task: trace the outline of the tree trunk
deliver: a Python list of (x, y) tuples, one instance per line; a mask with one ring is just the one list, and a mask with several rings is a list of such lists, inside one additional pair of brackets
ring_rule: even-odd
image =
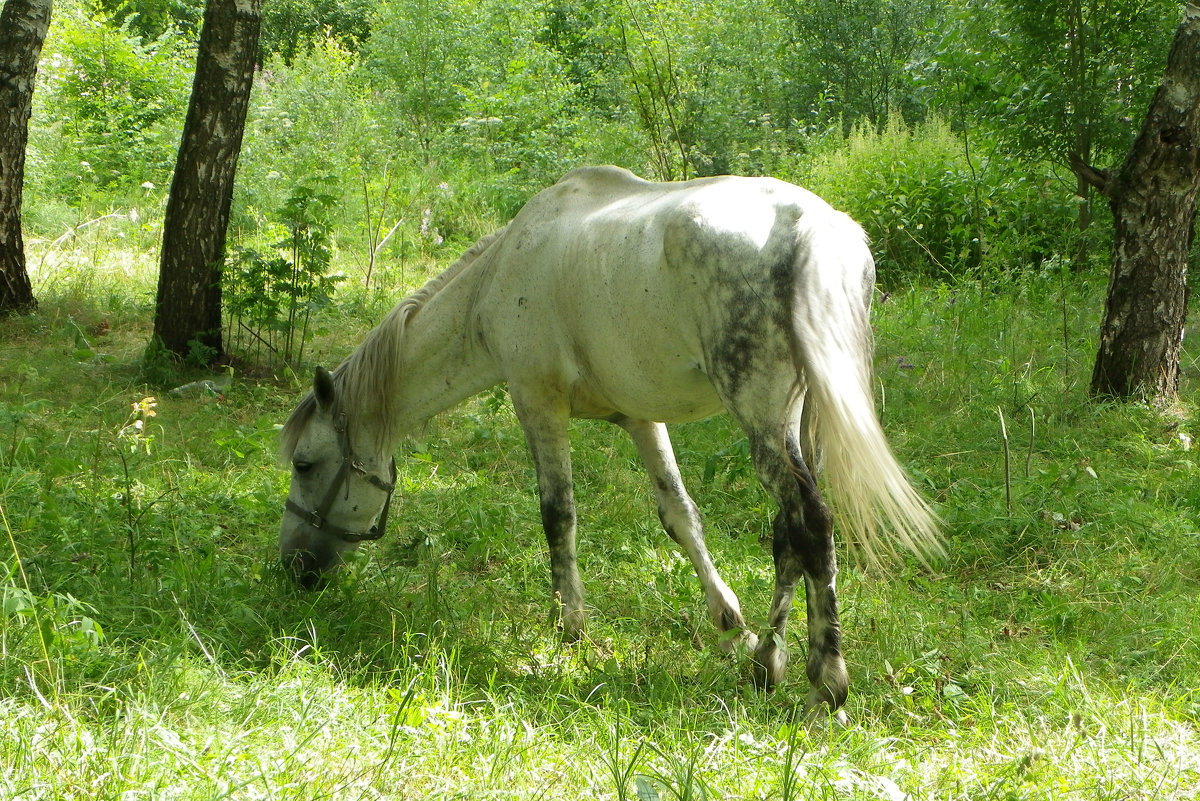
[(154, 326), (155, 341), (172, 353), (210, 363), (222, 357), (221, 277), (235, 174), (242, 141), (254, 71), (260, 27), (260, 0), (208, 0), (199, 42), (196, 74), (166, 211)]
[(1187, 260), (1192, 241), (1197, 194), (1200, 183), (1200, 6), (1189, 2), (1172, 44), (1164, 77), (1138, 135), (1121, 167), (1112, 176), (1076, 162), (1076, 171), (1100, 190), (1109, 200), (1114, 216), (1114, 251), (1111, 278), (1090, 391), (1097, 396), (1146, 399), (1159, 403), (1168, 402), (1177, 395), (1180, 351), (1187, 308)]
[(21, 223), (21, 215), (25, 157), (37, 65), (50, 22), (52, 0), (5, 0), (0, 16), (0, 313), (15, 311), (32, 311), (36, 305), (27, 271)]

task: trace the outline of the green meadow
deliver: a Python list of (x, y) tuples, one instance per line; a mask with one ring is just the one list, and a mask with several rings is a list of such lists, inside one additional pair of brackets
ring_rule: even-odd
[[(39, 313), (0, 322), (0, 794), (4, 799), (887, 799), (1192, 799), (1200, 788), (1200, 472), (1197, 467), (1196, 337), (1186, 340), (1181, 402), (1170, 410), (1096, 402), (1086, 396), (1106, 276), (1072, 271), (910, 286), (875, 303), (877, 403), (894, 450), (943, 520), (948, 556), (929, 568), (908, 560), (869, 570), (843, 553), (840, 588), (851, 691), (848, 725), (804, 724), (803, 623), (790, 630), (791, 680), (767, 695), (749, 684), (746, 657), (723, 657), (690, 564), (658, 527), (648, 482), (623, 431), (599, 422), (573, 425), (582, 568), (591, 620), (584, 642), (562, 645), (554, 627), (533, 472), (506, 394), (497, 388), (435, 418), (398, 453), (399, 485), (387, 538), (365, 546), (322, 592), (297, 591), (276, 564), (275, 541), (288, 479), (275, 460), (276, 429), (309, 385), (310, 374), (244, 365), (222, 374), (176, 371), (167, 385), (149, 381), (141, 362), (152, 319), (153, 266), (141, 255), (82, 244), (48, 253), (38, 276)], [(724, 417), (673, 428), (680, 464), (707, 521), (710, 551), (754, 627), (763, 625), (771, 588), (770, 502), (754, 479), (740, 430)], [(404, 291), (368, 292), (347, 285), (336, 304), (324, 312), (307, 360), (335, 365)], [(409, 268), (409, 289), (439, 265)], [(215, 389), (169, 390), (208, 377)]]

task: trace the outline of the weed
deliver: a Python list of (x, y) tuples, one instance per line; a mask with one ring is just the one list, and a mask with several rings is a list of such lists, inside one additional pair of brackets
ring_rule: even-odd
[[(635, 778), (635, 771), (647, 744), (646, 739), (639, 739), (631, 755), (627, 756), (623, 753), (622, 722), (623, 716), (618, 712), (606, 739), (606, 745), (598, 755), (601, 763), (607, 772), (607, 776), (611, 781), (618, 801), (625, 801), (628, 797), (630, 781)], [(638, 776), (635, 782), (639, 801), (644, 797), (642, 787), (646, 783)]]
[(279, 214), (286, 234), (264, 250), (247, 247), (236, 248), (227, 266), (224, 285), (229, 327), (227, 338), (236, 352), (249, 356), (252, 352), (256, 361), (266, 360), (292, 366), (301, 363), (311, 335), (310, 325), (314, 314), (330, 304), (333, 288), (343, 277), (330, 273), (332, 263), (329, 214), (337, 198), (314, 188), (322, 179), (314, 179), (312, 184), (300, 184), (293, 189)]

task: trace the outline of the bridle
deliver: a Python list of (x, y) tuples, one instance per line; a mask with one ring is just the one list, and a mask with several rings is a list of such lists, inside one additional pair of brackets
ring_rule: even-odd
[[(386, 531), (388, 515), (397, 477), (395, 458), (391, 462), (392, 480), (389, 482), (370, 472), (354, 457), (349, 440), (347, 419), (345, 414), (339, 414), (334, 423), (342, 455), (342, 462), (339, 470), (321, 502), (315, 509), (310, 511), (289, 499), (285, 502), (285, 509), (315, 529), (328, 533), (352, 544), (381, 538)], [(373, 486), (386, 493), (386, 500), (377, 523), (365, 532), (358, 532), (332, 525), (326, 518), (339, 491), (348, 480), (352, 472), (361, 477)]]

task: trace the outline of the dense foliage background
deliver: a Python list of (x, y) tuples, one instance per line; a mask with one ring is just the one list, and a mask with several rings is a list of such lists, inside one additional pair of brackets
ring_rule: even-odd
[[(650, 178), (669, 179), (722, 173), (771, 174), (808, 186), (867, 225), (875, 243), (884, 282), (1032, 269), (1107, 253), (1108, 215), (1102, 209), (1089, 229), (1093, 203), (1066, 166), (1071, 151), (1102, 167), (1122, 159), (1157, 83), (1181, 4), (1164, 0), (948, 0), (677, 0), (382, 0), (282, 0), (265, 4), (262, 62), (239, 177), (234, 244), (252, 250), (280, 241), (298, 197), (325, 197), (314, 224), (329, 232), (334, 254), (383, 279), (415, 258), (451, 252), (511, 216), (529, 195), (580, 163), (616, 163)], [(152, 248), (186, 105), (200, 6), (194, 0), (66, 1), (57, 5), (36, 98), (26, 204), (33, 232), (49, 239), (106, 214), (133, 221), (128, 234)]]

